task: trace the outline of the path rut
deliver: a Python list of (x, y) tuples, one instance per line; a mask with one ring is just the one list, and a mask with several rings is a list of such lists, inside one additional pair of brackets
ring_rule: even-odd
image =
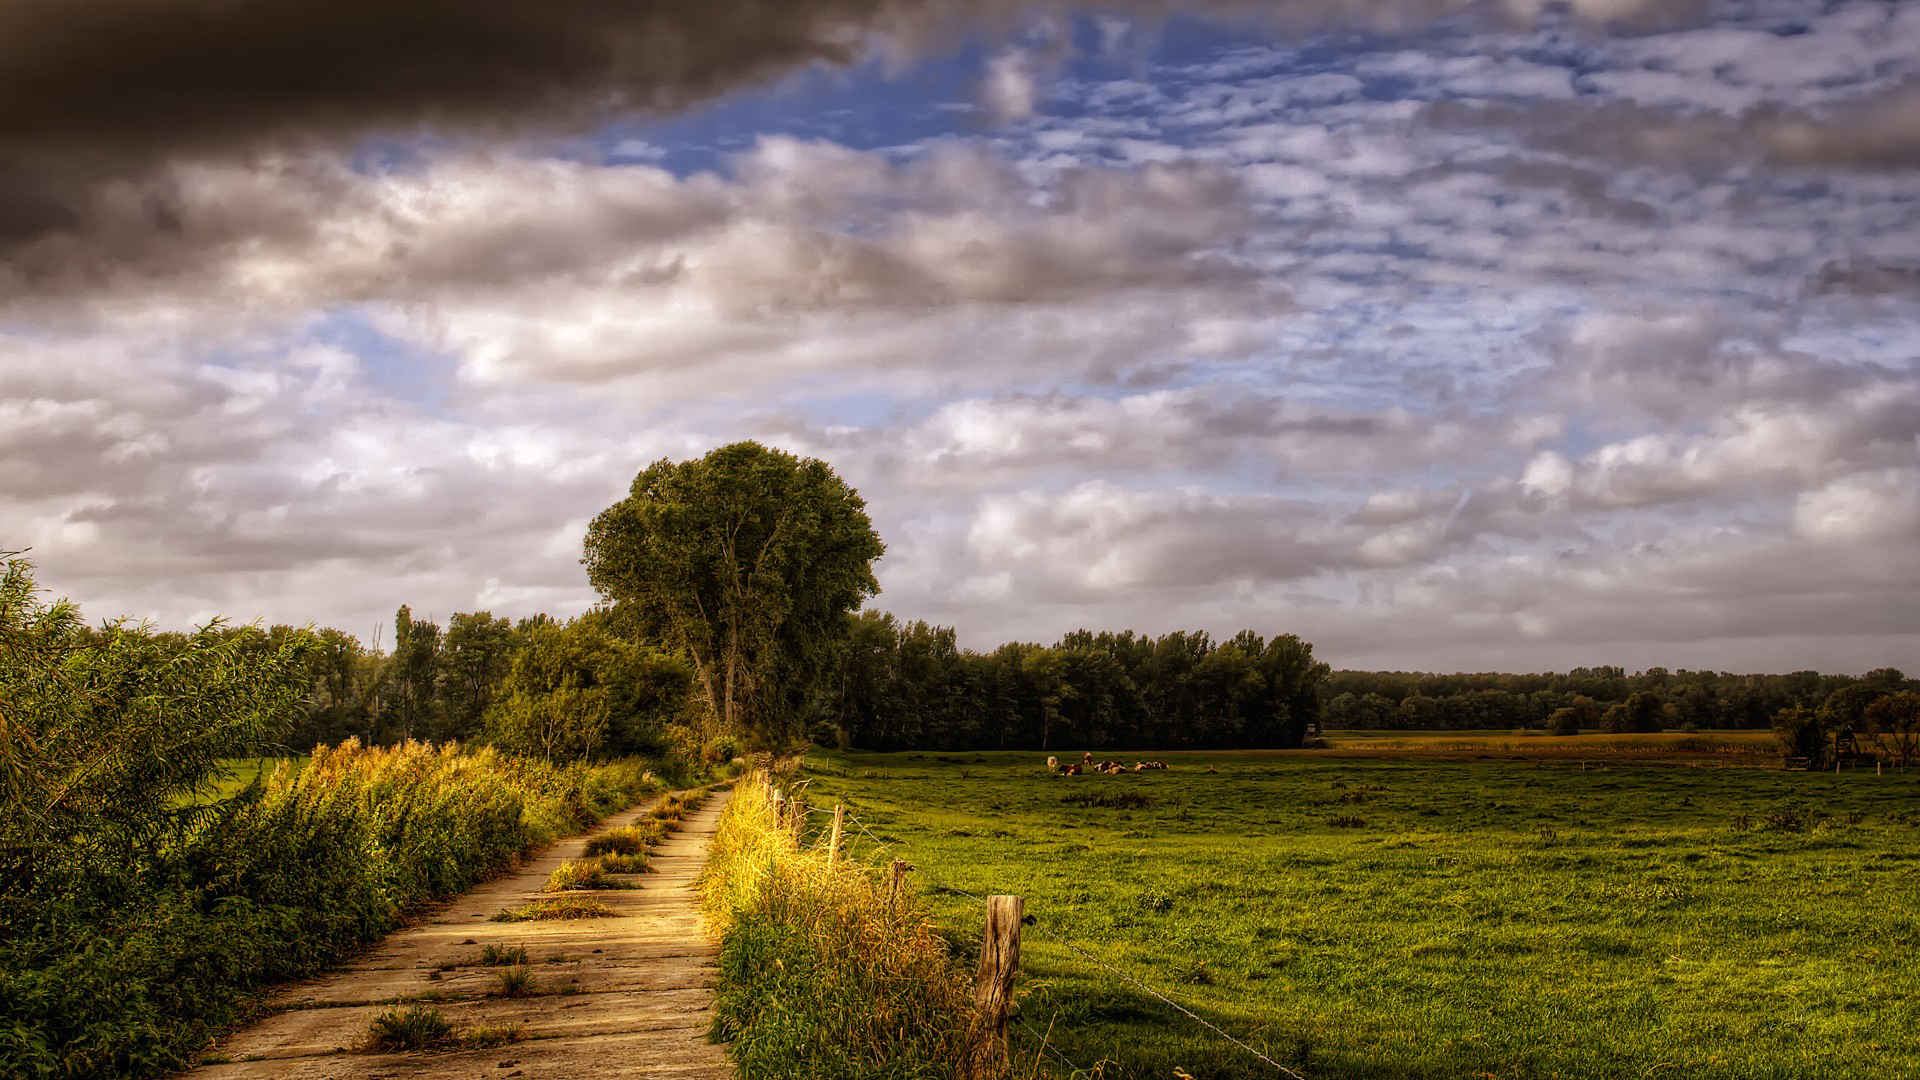
[[(640, 889), (595, 891), (592, 895), (620, 913), (614, 918), (497, 924), (490, 916), (540, 897), (548, 875), (566, 859), (580, 857), (588, 836), (642, 818), (651, 803), (609, 818), (599, 829), (558, 843), (508, 876), (483, 884), (449, 904), (427, 922), (396, 932), (340, 972), (282, 987), (272, 998), (278, 1012), (223, 1039), (214, 1051), (226, 1063), (203, 1066), (182, 1075), (197, 1080), (473, 1078), (645, 1077), (660, 1080), (723, 1080), (734, 1075), (723, 1049), (708, 1042), (717, 951), (703, 932), (695, 883), (728, 793), (718, 792), (650, 853), (651, 872), (625, 877)], [(522, 1024), (523, 1040), (489, 1049), (398, 1053), (367, 1052), (368, 1024), (395, 999), (438, 995), (435, 1004), (459, 1034), (481, 1025)], [(479, 964), (480, 952), (486, 945), (525, 946), (536, 981), (534, 997), (492, 997), (499, 969)]]

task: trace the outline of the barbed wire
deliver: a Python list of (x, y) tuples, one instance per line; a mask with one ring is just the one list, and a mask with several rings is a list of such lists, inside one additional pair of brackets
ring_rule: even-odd
[(1268, 1065), (1292, 1080), (1304, 1080), (1301, 1074), (1281, 1064), (1170, 997), (1132, 975), (1104, 961), (1094, 954), (1063, 938), (1054, 938), (1055, 943), (1123, 980), (1167, 1005)]
[(1051, 1044), (1050, 1038), (1051, 1024), (1047, 1033), (1035, 1035), (1035, 1028), (1019, 1016), (1013, 1016), (1013, 1022), (1032, 1036), (1045, 1053), (1050, 1053), (1071, 1071), (1072, 1075), (1085, 1075), (1091, 1077), (1094, 1070), (1080, 1066)]

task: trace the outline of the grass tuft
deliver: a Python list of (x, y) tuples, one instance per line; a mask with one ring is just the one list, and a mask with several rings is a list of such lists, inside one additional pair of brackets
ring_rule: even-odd
[(538, 981), (532, 969), (525, 964), (521, 963), (501, 968), (496, 975), (499, 996), (512, 997), (522, 997), (532, 995), (537, 989)]
[(1145, 794), (1130, 792), (1076, 792), (1063, 797), (1061, 801), (1065, 804), (1091, 808), (1095, 807), (1119, 809), (1144, 809), (1153, 805), (1153, 799)]
[(644, 822), (613, 829), (593, 837), (586, 844), (584, 854), (588, 857), (608, 855), (642, 855), (651, 846), (664, 836), (665, 829), (663, 824), (653, 819)]
[(645, 872), (649, 869), (649, 860), (645, 853), (631, 855), (613, 854), (599, 856), (599, 864), (608, 874), (629, 874)]
[(608, 870), (599, 859), (581, 861), (567, 861), (551, 873), (545, 887), (546, 892), (563, 892), (571, 890), (604, 890), (637, 888), (632, 883), (620, 881), (610, 876)]
[(506, 909), (494, 915), (490, 921), (501, 922), (546, 921), (614, 917), (620, 913), (604, 903), (591, 897), (569, 895), (533, 901), (518, 908)]
[(400, 1008), (390, 1008), (379, 1014), (370, 1025), (370, 1041), (374, 1049), (386, 1051), (405, 1051), (429, 1049), (449, 1045), (453, 1040), (453, 1030), (438, 1008), (417, 1004)]
[(482, 948), (479, 963), (483, 966), (523, 965), (528, 963), (528, 954), (525, 945), (505, 946), (489, 944)]
[(492, 1048), (521, 1041), (525, 1037), (524, 1024), (515, 1023), (480, 1025), (469, 1030), (461, 1037), (460, 1042), (464, 1047), (478, 1049)]

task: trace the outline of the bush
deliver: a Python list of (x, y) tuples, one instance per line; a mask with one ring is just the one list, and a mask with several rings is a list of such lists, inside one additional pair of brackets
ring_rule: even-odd
[(452, 896), (506, 867), (528, 850), (580, 829), (656, 787), (642, 761), (562, 765), (421, 743), (371, 750), (353, 741), (317, 750), (305, 768), (281, 766), (230, 798), (213, 798), (226, 758), (259, 754), (290, 723), (308, 687), (307, 637), (210, 626), (193, 635), (160, 635), (115, 624), (89, 634), (70, 605), (41, 603), (25, 563), (8, 559), (0, 586), (0, 883), (0, 1077), (151, 1076), (182, 1067), (214, 1031), (237, 1020), (248, 993), (268, 983), (313, 973), (377, 939), (420, 905)]
[(1819, 715), (1813, 710), (1797, 706), (1780, 710), (1773, 719), (1772, 728), (1781, 745), (1785, 756), (1804, 758), (1812, 768), (1822, 768), (1831, 762), (1831, 738)]

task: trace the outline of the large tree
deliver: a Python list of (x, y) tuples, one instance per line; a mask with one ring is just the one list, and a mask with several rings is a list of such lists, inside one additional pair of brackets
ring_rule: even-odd
[(697, 689), (721, 727), (787, 737), (799, 730), (807, 711), (822, 696), (836, 651), (847, 635), (851, 614), (879, 590), (871, 565), (885, 551), (858, 494), (820, 460), (799, 458), (751, 441), (716, 449), (697, 461), (658, 461), (635, 477), (629, 496), (598, 514), (587, 532), (583, 561), (592, 584), (634, 628), (668, 643), (693, 665)]

